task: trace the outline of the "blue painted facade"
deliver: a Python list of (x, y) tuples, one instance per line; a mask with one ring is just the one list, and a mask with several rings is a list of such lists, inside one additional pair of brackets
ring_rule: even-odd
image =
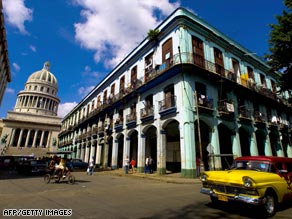
[(277, 94), (276, 79), (278, 73), (269, 73), (269, 67), (262, 60), (184, 8), (179, 8), (157, 27), (159, 34), (156, 39), (146, 39), (136, 48), (64, 118), (59, 136), (59, 150), (73, 150), (76, 157), (87, 161), (94, 155), (96, 164), (102, 168), (123, 168), (125, 157), (134, 158), (137, 162), (137, 172), (144, 172), (146, 156), (151, 156), (155, 161), (154, 169), (159, 174), (164, 174), (168, 172), (179, 172), (186, 177), (197, 177), (198, 160), (201, 160), (201, 168), (208, 169), (218, 169), (227, 168), (234, 158), (243, 155), (271, 155), (292, 157), (291, 132), (291, 106), (286, 100), (291, 94), (287, 93)]

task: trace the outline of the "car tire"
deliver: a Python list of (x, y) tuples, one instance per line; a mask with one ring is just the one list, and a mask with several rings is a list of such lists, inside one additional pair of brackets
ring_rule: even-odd
[(276, 211), (277, 204), (276, 201), (275, 195), (271, 192), (267, 192), (264, 197), (265, 202), (263, 206), (263, 208), (264, 212), (267, 217), (271, 217), (275, 215)]
[(218, 198), (211, 196), (210, 195), (211, 202), (213, 205), (217, 205), (219, 201)]

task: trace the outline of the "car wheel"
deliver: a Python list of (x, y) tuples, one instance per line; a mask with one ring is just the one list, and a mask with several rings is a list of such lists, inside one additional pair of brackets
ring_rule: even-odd
[(264, 210), (267, 216), (269, 217), (273, 216), (276, 212), (276, 203), (275, 196), (271, 193), (266, 193), (264, 198), (265, 202), (264, 207), (263, 205), (264, 209)]
[(70, 184), (74, 184), (75, 182), (75, 177), (72, 175), (71, 174), (68, 178), (69, 185)]
[(211, 201), (213, 205), (219, 204), (217, 203), (219, 202), (218, 199), (216, 197), (210, 196)]
[(50, 179), (51, 179), (49, 174), (46, 174), (44, 177), (44, 181), (46, 184), (50, 183)]

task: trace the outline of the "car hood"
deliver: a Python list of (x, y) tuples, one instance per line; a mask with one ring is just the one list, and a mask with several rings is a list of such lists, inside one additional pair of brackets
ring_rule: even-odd
[(247, 176), (251, 178), (254, 182), (258, 184), (269, 181), (270, 182), (275, 181), (273, 180), (279, 179), (280, 176), (274, 173), (257, 171), (251, 170), (227, 170), (225, 171), (208, 171), (204, 172), (208, 175), (208, 181), (213, 181), (218, 183), (222, 183), (241, 184), (243, 183), (242, 178), (242, 177)]

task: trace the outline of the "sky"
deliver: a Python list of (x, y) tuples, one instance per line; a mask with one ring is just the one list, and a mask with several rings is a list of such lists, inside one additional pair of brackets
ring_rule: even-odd
[(58, 81), (58, 91), (57, 95), (60, 99), (58, 116), (63, 117), (87, 95), (108, 73), (142, 41), (146, 38), (149, 29), (154, 29), (169, 15), (178, 7), (183, 7), (191, 11), (199, 17), (238, 43), (258, 56), (262, 57), (269, 52), (269, 34), (271, 29), (268, 24), (277, 24), (276, 16), (281, 15), (285, 7), (282, 0), (165, 0), (2, 0), (8, 50), (12, 82), (8, 83), (0, 109), (0, 118), (5, 118), (8, 111), (13, 111), (18, 93), (23, 90), (29, 76), (33, 73), (42, 69), (45, 62), (50, 61), (50, 70), (56, 77)]

